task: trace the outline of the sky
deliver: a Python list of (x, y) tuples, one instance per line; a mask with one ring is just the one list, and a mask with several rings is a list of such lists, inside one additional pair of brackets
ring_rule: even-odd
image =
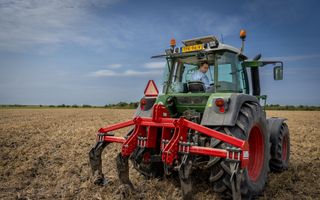
[(171, 38), (175, 38), (180, 47), (182, 40), (209, 35), (215, 35), (225, 43), (240, 48), (239, 32), (242, 27), (248, 32), (244, 52), (250, 59), (261, 52), (263, 59), (275, 59), (284, 61), (284, 81), (273, 81), (272, 66), (263, 67), (260, 72), (262, 94), (268, 95), (268, 104), (313, 105), (320, 105), (320, 2), (315, 0), (296, 0), (218, 1), (176, 1), (80, 0), (0, 0), (0, 104), (26, 104), (41, 105), (60, 104), (80, 104), (102, 105), (124, 101), (128, 102), (137, 101), (143, 96), (143, 92), (148, 80), (154, 79), (160, 91), (163, 71), (165, 66), (163, 59), (149, 59), (154, 55), (162, 54), (169, 44)]

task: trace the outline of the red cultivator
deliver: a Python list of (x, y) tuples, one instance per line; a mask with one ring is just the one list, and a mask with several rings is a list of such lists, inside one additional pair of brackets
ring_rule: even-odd
[[(184, 118), (170, 118), (169, 113), (165, 107), (160, 104), (156, 104), (153, 108), (152, 118), (144, 117), (136, 117), (132, 120), (116, 124), (100, 129), (97, 135), (97, 142), (90, 152), (90, 161), (96, 184), (104, 184), (104, 177), (102, 173), (101, 160), (101, 153), (105, 146), (111, 143), (122, 143), (122, 150), (117, 159), (117, 163), (119, 178), (122, 184), (127, 184), (133, 189), (132, 184), (129, 179), (128, 168), (128, 157), (137, 156), (137, 150), (143, 152), (143, 158), (144, 162), (152, 162), (151, 155), (142, 150), (148, 149), (148, 152), (159, 152), (164, 169), (165, 174), (169, 174), (173, 167), (178, 166), (183, 194), (185, 198), (190, 197), (191, 190), (189, 177), (192, 167), (192, 161), (186, 162), (191, 155), (198, 155), (214, 157), (220, 157), (229, 160), (233, 170), (233, 175), (239, 174), (242, 168), (247, 167), (249, 160), (249, 149), (247, 142), (237, 138), (225, 134), (195, 123)], [(189, 132), (195, 132), (220, 140), (233, 146), (226, 149), (222, 149), (200, 146), (189, 141)], [(135, 126), (132, 132), (126, 137), (116, 137), (110, 132), (133, 125)], [(235, 189), (240, 187), (237, 184), (236, 176), (231, 176), (232, 182)]]

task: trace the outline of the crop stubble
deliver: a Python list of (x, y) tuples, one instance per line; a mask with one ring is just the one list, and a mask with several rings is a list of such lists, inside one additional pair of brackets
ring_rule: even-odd
[[(132, 118), (134, 110), (102, 109), (0, 109), (0, 199), (55, 199), (59, 198), (70, 199), (117, 199), (119, 195), (119, 182), (117, 178), (114, 159), (121, 146), (112, 143), (105, 150), (103, 156), (103, 171), (110, 181), (109, 185), (102, 187), (93, 185), (90, 181), (90, 173), (88, 161), (88, 152), (95, 141), (95, 134), (98, 128)], [(270, 173), (267, 187), (261, 199), (316, 199), (320, 197), (320, 112), (304, 111), (268, 111), (267, 115), (287, 118), (291, 136), (291, 158), (289, 170), (283, 173)], [(145, 180), (138, 172), (131, 168), (130, 173), (131, 179), (137, 191), (131, 195), (132, 199), (174, 199), (181, 198), (180, 188), (175, 180)], [(195, 199), (218, 199), (205, 180), (195, 185)], [(124, 135), (127, 130), (119, 131), (119, 135)]]

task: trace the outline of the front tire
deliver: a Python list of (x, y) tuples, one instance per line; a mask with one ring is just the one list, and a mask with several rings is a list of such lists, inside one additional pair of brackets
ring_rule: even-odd
[(271, 131), (271, 133), (270, 140), (272, 145), (271, 148), (271, 152), (270, 167), (271, 171), (276, 172), (281, 172), (288, 169), (289, 164), (290, 152), (290, 143), (289, 130), (287, 125), (284, 121), (281, 124), (280, 130), (276, 132)]
[[(267, 125), (265, 113), (259, 104), (254, 102), (248, 102), (243, 104), (238, 115), (235, 126), (231, 127), (227, 126), (215, 127), (214, 129), (247, 141), (249, 144), (249, 163), (247, 168), (242, 173), (240, 189), (242, 198), (245, 199), (250, 199), (259, 195), (263, 190), (267, 180), (267, 175), (269, 168), (270, 147), (269, 138), (269, 134), (267, 130)], [(230, 179), (231, 174), (230, 169), (229, 162), (224, 159), (216, 157), (213, 157), (209, 160), (212, 166), (210, 180), (212, 182), (214, 191), (221, 194), (222, 197), (228, 198), (232, 198), (232, 193)], [(211, 140), (211, 147), (224, 149), (229, 145), (213, 138)]]

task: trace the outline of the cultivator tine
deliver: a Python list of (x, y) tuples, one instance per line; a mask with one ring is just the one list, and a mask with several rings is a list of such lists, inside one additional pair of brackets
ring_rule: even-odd
[(237, 162), (230, 162), (230, 168), (231, 174), (230, 181), (231, 185), (232, 193), (233, 200), (241, 200), (241, 193), (240, 189), (241, 179), (241, 170), (239, 170), (239, 163)]
[(188, 155), (184, 155), (180, 166), (178, 170), (179, 174), (180, 182), (181, 186), (182, 194), (184, 200), (191, 200), (192, 198), (192, 183), (191, 179), (192, 167), (192, 162), (189, 156)]
[(109, 143), (102, 141), (100, 141), (95, 144), (95, 146), (90, 150), (89, 155), (90, 163), (92, 171), (92, 175), (94, 184), (99, 185), (104, 185), (108, 182), (107, 181), (104, 177), (103, 173), (102, 172), (102, 167), (101, 154), (104, 149)]
[(131, 182), (129, 178), (129, 172), (128, 157), (123, 157), (121, 153), (120, 152), (116, 158), (117, 170), (119, 179), (122, 185), (127, 185), (131, 188), (130, 189), (134, 190), (133, 184)]

